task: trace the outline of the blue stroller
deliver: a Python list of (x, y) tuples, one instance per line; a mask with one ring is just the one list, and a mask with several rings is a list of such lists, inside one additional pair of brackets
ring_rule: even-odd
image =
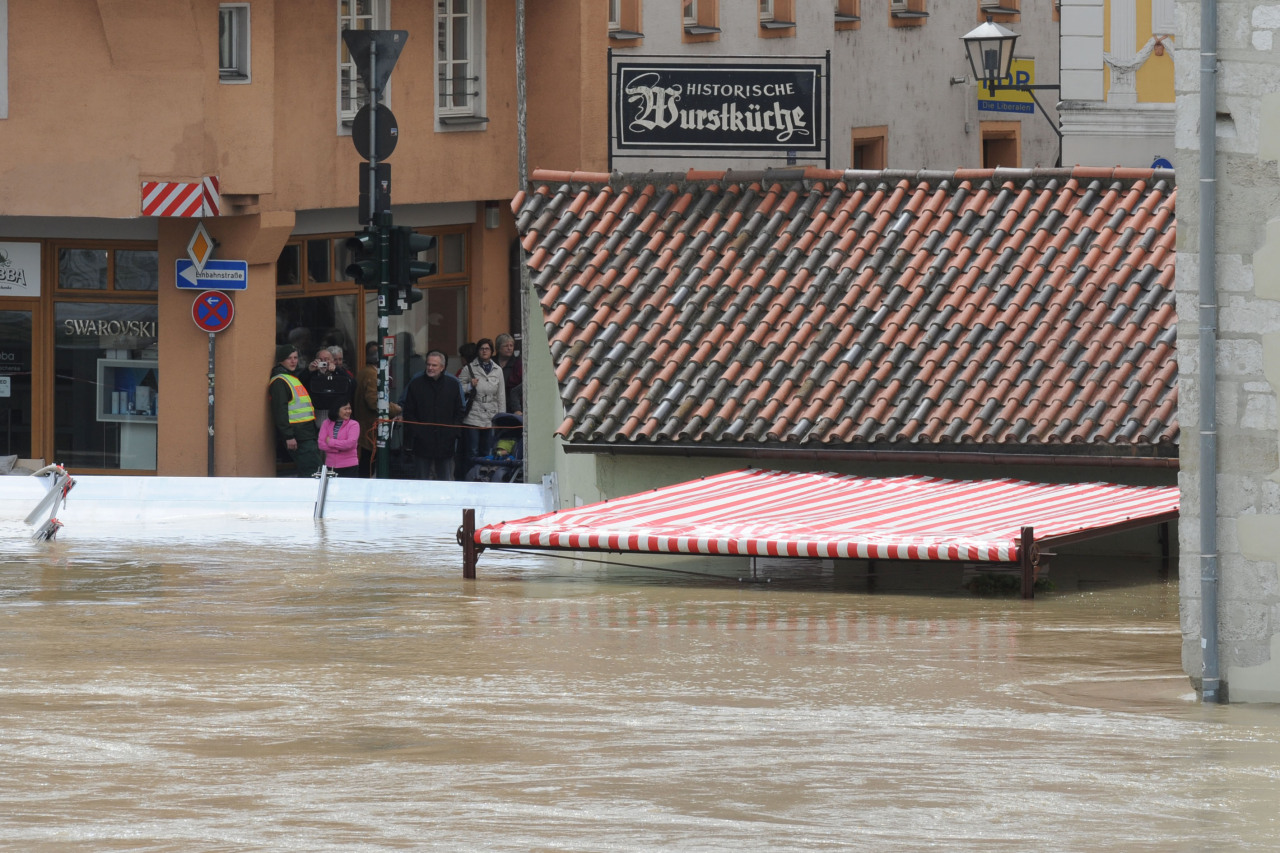
[(465, 479), (472, 482), (479, 481), (509, 483), (523, 482), (523, 421), (520, 416), (509, 413), (499, 413), (492, 418), (491, 422), (494, 429), (492, 447), (488, 456), (472, 457)]

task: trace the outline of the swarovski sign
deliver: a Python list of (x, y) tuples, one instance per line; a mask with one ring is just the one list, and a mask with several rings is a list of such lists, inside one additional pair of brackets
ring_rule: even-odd
[(612, 105), (614, 142), (617, 153), (647, 151), (763, 151), (818, 152), (824, 150), (824, 64), (764, 64), (739, 60), (713, 63), (617, 61), (614, 68)]

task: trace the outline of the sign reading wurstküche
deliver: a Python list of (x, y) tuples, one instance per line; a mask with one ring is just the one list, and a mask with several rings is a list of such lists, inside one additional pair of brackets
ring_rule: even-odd
[(708, 63), (619, 61), (615, 65), (613, 101), (617, 151), (663, 150), (668, 151), (780, 151), (815, 152), (824, 150), (823, 66), (819, 64)]

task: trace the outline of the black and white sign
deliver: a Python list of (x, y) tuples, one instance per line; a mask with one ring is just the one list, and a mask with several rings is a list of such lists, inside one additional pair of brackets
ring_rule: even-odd
[(0, 242), (0, 296), (36, 297), (40, 295), (41, 288), (40, 265), (40, 242)]
[(616, 152), (621, 153), (651, 150), (676, 151), (774, 151), (817, 152), (825, 149), (824, 129), (823, 64), (767, 64), (756, 62), (711, 63), (619, 61), (615, 64), (613, 106)]

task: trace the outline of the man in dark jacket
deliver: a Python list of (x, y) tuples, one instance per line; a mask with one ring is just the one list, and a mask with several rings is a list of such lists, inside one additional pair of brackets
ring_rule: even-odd
[(351, 402), (354, 383), (348, 374), (337, 369), (336, 363), (328, 349), (320, 349), (309, 366), (309, 373), (304, 380), (316, 411), (322, 413), (342, 404)]
[(454, 472), (454, 454), (464, 410), (463, 398), (459, 381), (446, 372), (447, 359), (442, 352), (433, 350), (426, 356), (425, 371), (408, 383), (403, 404), (403, 414), (407, 437), (415, 459), (416, 472), (418, 479), (452, 480)]

